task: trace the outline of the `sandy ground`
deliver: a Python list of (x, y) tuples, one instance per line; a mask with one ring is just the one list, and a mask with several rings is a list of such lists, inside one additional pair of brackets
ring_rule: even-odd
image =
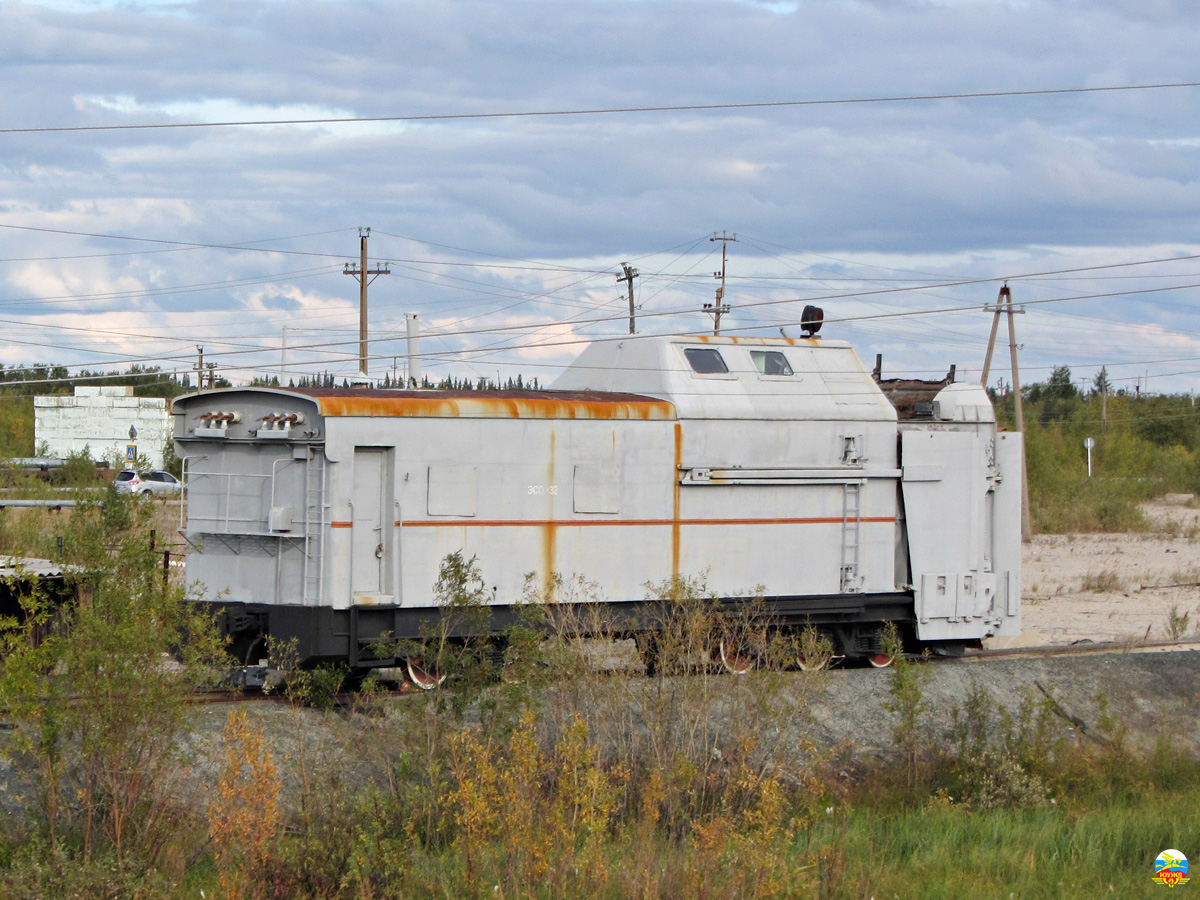
[(1023, 557), (1023, 634), (1019, 637), (992, 646), (1021, 646), (1070, 643), (1082, 640), (1128, 642), (1197, 636), (1200, 631), (1200, 506), (1192, 495), (1171, 495), (1142, 507), (1154, 527), (1152, 532), (1131, 534), (1042, 535), (1027, 543)]

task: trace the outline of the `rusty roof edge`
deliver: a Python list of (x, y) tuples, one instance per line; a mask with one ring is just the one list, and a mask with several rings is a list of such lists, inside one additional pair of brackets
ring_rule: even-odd
[(423, 390), (398, 390), (394, 389), (240, 386), (193, 393), (176, 398), (171, 412), (181, 411), (189, 406), (242, 393), (291, 398), (315, 403), (323, 416), (356, 416), (516, 418), (551, 418), (672, 420), (677, 418), (675, 405), (663, 399), (633, 393), (593, 391), (431, 389)]
[(518, 418), (607, 419), (634, 420), (672, 420), (676, 418), (675, 406), (668, 401), (636, 394), (589, 391), (482, 391), (460, 390), (402, 391), (370, 390), (366, 391), (313, 389), (312, 396), (325, 416), (357, 416)]

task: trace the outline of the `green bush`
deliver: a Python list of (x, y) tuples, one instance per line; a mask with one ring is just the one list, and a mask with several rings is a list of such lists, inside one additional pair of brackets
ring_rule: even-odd
[(116, 494), (97, 504), (85, 503), (61, 523), (66, 579), (77, 601), (60, 606), (37, 587), (22, 600), (23, 619), (0, 622), (0, 703), (16, 725), (7, 748), (36, 772), (40, 812), (50, 852), (73, 846), (85, 864), (111, 857), (121, 869), (159, 864), (190, 830), (172, 791), (181, 769), (178, 742), (193, 710), (185, 702), (197, 684), (214, 679), (224, 663), (224, 651), (210, 620), (182, 600), (182, 588), (164, 580), (152, 542), (152, 508)]

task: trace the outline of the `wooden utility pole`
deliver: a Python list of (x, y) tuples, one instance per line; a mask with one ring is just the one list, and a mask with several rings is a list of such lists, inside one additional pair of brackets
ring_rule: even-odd
[(988, 385), (988, 380), (994, 347), (998, 331), (1004, 300), (1010, 297), (1011, 293), (1006, 283), (1001, 287), (995, 309), (981, 377), (981, 386), (986, 389)]
[(370, 227), (360, 227), (360, 261), (358, 265), (347, 263), (344, 268), (343, 274), (354, 276), (359, 283), (360, 289), (360, 322), (359, 351), (360, 373), (365, 380), (367, 376), (368, 340), (368, 284), (374, 280), (374, 276), (390, 274), (390, 270), (386, 264), (369, 269), (367, 265), (367, 250)]
[(1015, 425), (1017, 432), (1022, 434), (1021, 481), (1022, 539), (1027, 542), (1032, 537), (1032, 526), (1029, 502), (1028, 482), (1024, 443), (1024, 427), (1023, 406), (1018, 367), (1018, 349), (1015, 337), (1014, 314), (1024, 314), (1024, 309), (1018, 310), (1014, 308), (1010, 289), (1006, 282), (1000, 289), (997, 301), (993, 310), (994, 316), (981, 379), (981, 385), (986, 388), (1001, 313), (1007, 314), (1008, 324), (1013, 395), (1014, 399)]
[(1101, 399), (1102, 429), (1102, 434), (1107, 434), (1107, 404), (1108, 382), (1106, 366), (1102, 366), (1098, 376), (1099, 388)]
[(1024, 441), (1025, 433), (1023, 411), (1023, 401), (1019, 376), (1018, 359), (1018, 349), (1015, 336), (1015, 325), (1014, 316), (1017, 312), (1024, 313), (1023, 309), (1019, 311), (1015, 310), (1010, 290), (1006, 284), (1001, 288), (997, 303), (997, 312), (1003, 303), (1008, 322), (1012, 384), (1014, 399), (1015, 423), (1016, 430), (1022, 434), (1021, 480), (1022, 502), (1022, 539), (1027, 542), (1032, 536), (1032, 527), (1030, 510), (1025, 446)]
[(630, 266), (626, 263), (621, 264), (624, 274), (617, 276), (617, 282), (627, 282), (629, 313), (629, 334), (635, 334), (635, 311), (633, 287), (633, 280), (638, 277), (639, 273), (637, 269)]
[(726, 252), (728, 242), (737, 241), (737, 235), (729, 235), (723, 231), (719, 236), (715, 234), (709, 240), (722, 242), (722, 266), (720, 272), (714, 272), (714, 277), (720, 280), (720, 285), (717, 290), (714, 304), (706, 303), (703, 308), (707, 312), (714, 316), (714, 335), (720, 335), (720, 321), (723, 314), (731, 311), (731, 307), (724, 304), (726, 273)]

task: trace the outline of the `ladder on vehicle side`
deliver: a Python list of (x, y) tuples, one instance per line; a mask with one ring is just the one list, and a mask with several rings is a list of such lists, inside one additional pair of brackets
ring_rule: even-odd
[(861, 493), (862, 485), (858, 483), (843, 484), (841, 573), (840, 584), (842, 593), (854, 593), (860, 591), (862, 584), (862, 578), (859, 573), (860, 530), (861, 524)]
[(323, 542), (325, 523), (325, 457), (322, 447), (309, 447), (305, 467), (305, 496), (303, 546), (304, 555), (303, 590), (305, 605), (314, 605), (320, 602), (323, 577)]

